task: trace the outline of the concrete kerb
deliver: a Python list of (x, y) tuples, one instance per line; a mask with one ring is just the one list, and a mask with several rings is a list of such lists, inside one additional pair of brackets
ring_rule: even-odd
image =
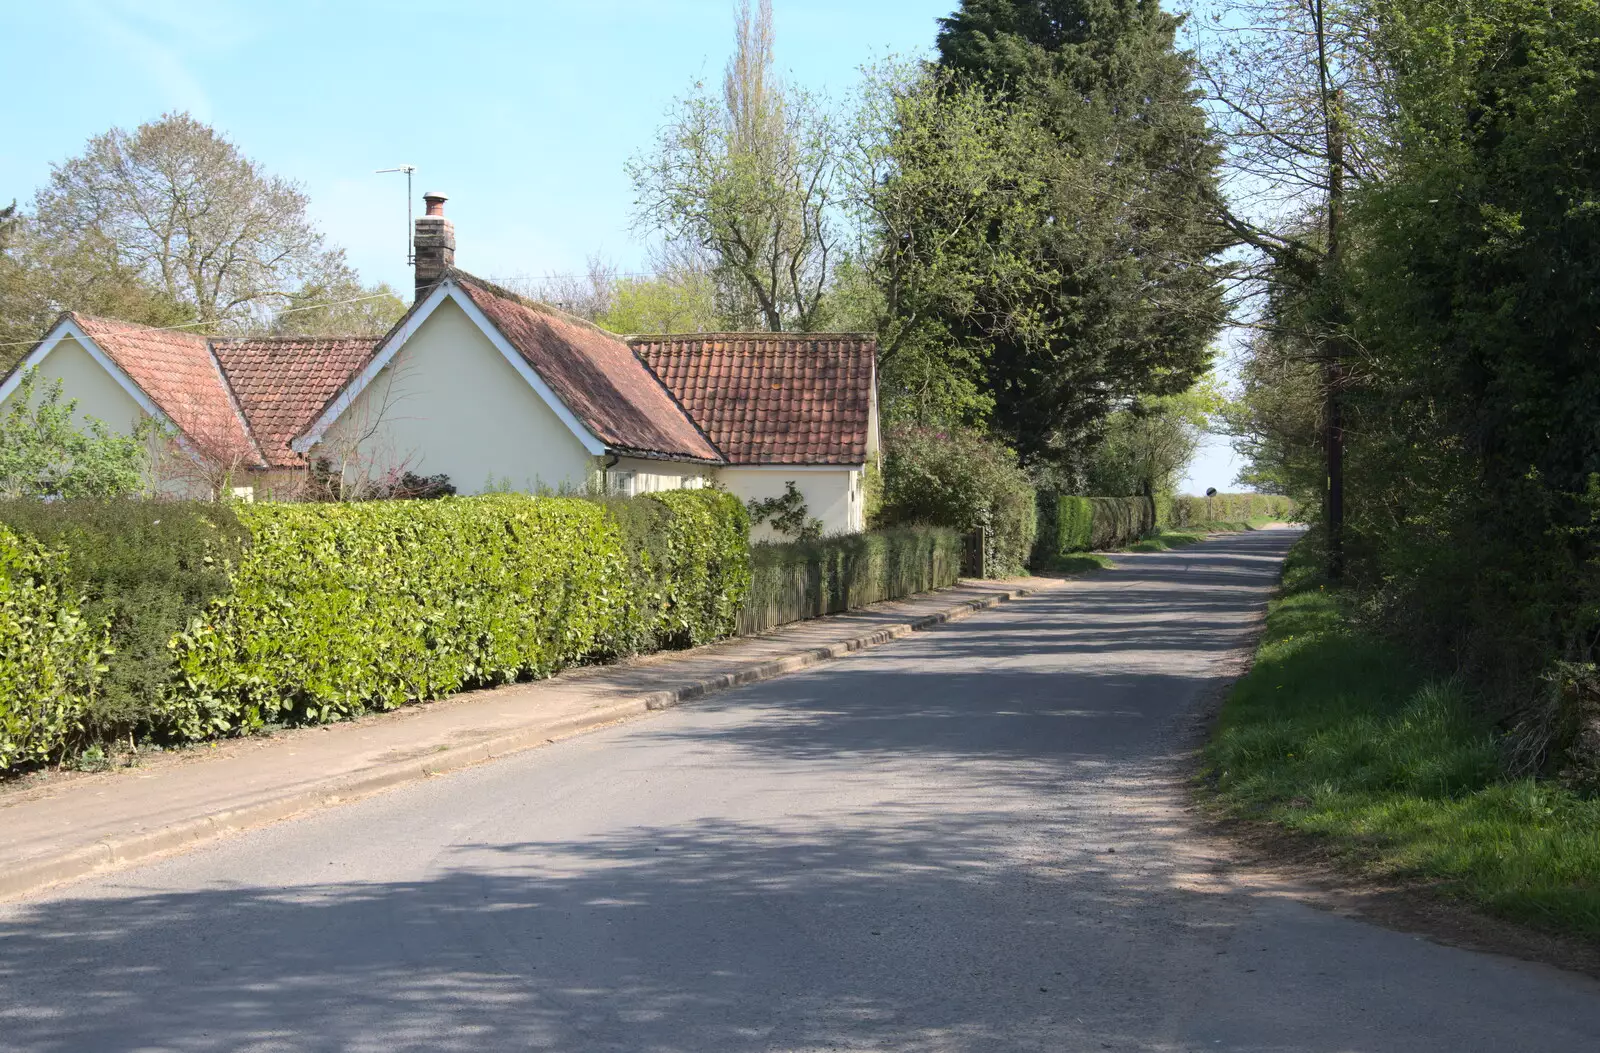
[(313, 810), (349, 803), (393, 788), (448, 773), (672, 707), (734, 687), (773, 679), (907, 636), (1040, 591), (1038, 587), (1022, 587), (953, 605), (942, 611), (872, 631), (830, 645), (812, 648), (728, 673), (637, 696), (594, 709), (575, 717), (525, 728), (492, 739), (378, 767), (355, 777), (334, 777), (313, 787), (243, 807), (178, 822), (125, 838), (101, 840), (90, 847), (68, 850), (49, 858), (19, 865), (0, 874), (0, 900), (17, 897), (115, 868), (190, 848), (226, 835), (279, 821)]

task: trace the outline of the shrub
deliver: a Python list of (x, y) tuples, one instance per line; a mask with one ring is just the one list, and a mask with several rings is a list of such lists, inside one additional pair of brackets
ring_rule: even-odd
[(1065, 556), (1091, 550), (1092, 544), (1093, 506), (1089, 498), (1062, 494), (1047, 490), (1038, 492), (1038, 529), (1032, 564), (1041, 569), (1048, 569), (1054, 566)]
[(757, 545), (752, 548), (750, 597), (738, 621), (742, 633), (758, 632), (784, 624), (953, 585), (960, 575), (964, 543), (961, 534), (949, 528), (913, 526), (807, 542)]
[(1010, 448), (971, 429), (951, 428), (902, 427), (891, 432), (886, 443), (882, 521), (887, 525), (923, 523), (948, 527), (966, 534), (983, 527), (988, 531), (987, 563), (992, 572), (1005, 576), (1023, 571), (1033, 547), (1036, 525), (1036, 498), (1030, 482)]
[(90, 419), (81, 427), (76, 419), (77, 400), (64, 398), (63, 382), (56, 379), (36, 394), (38, 376), (32, 367), (23, 373), (5, 411), (0, 413), (0, 497), (107, 497), (135, 493), (141, 488), (148, 463), (146, 440), (150, 432), (148, 424), (129, 437), (112, 433), (98, 420)]
[(599, 648), (601, 654), (620, 655), (699, 645), (735, 631), (740, 606), (750, 587), (749, 518), (739, 500), (720, 490), (664, 491), (633, 499), (613, 499), (603, 502), (620, 526), (630, 582), (628, 602)]
[(1123, 547), (1132, 544), (1152, 531), (1156, 526), (1155, 504), (1149, 497), (1117, 498), (1085, 497), (1042, 491), (1038, 494), (1040, 529), (1033, 555), (1033, 564), (1043, 570), (1053, 567), (1064, 557), (1074, 553)]
[(104, 638), (82, 617), (61, 556), (0, 526), (0, 771), (19, 763), (46, 761), (58, 753), (79, 728), (82, 711), (92, 699), (95, 669)]
[(65, 553), (60, 565), (69, 592), (81, 599), (81, 615), (88, 624), (109, 634), (109, 651), (91, 699), (86, 699), (81, 718), (86, 739), (119, 739), (158, 720), (169, 689), (172, 664), (171, 639), (214, 600), (231, 591), (229, 576), (244, 550), (244, 529), (228, 506), (210, 503), (83, 499), (47, 503), (35, 500), (0, 501), (0, 522), (48, 548)]
[(176, 639), (178, 683), (166, 715), (171, 733), (193, 739), (251, 729), (267, 722), (324, 722), (446, 695), (461, 689), (545, 676), (587, 657), (663, 643), (694, 644), (731, 632), (748, 580), (742, 508), (727, 494), (709, 491), (649, 495), (627, 529), (605, 503), (576, 498), (499, 495), (420, 502), (249, 506), (238, 511), (254, 540), (234, 579), (234, 590)]
[(1218, 494), (1211, 498), (1201, 497), (1157, 498), (1157, 518), (1159, 526), (1179, 528), (1211, 522), (1235, 523), (1261, 519), (1292, 520), (1299, 512), (1298, 502), (1288, 497), (1269, 494), (1244, 493), (1240, 494)]

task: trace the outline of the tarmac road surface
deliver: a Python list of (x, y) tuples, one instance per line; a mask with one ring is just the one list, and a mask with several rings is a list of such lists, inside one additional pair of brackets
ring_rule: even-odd
[(1007, 1050), (1592, 1052), (1600, 1048), (1600, 984), (1550, 969), (1450, 948), (1306, 906), (1277, 888), (1231, 873), (1215, 847), (1185, 830), (1179, 751), (1196, 712), (1247, 646), (1293, 532), (1257, 531), (1166, 554), (1119, 557), (1122, 568), (799, 674), (250, 833), (0, 909), (0, 1051), (293, 1050), (989, 1051)]

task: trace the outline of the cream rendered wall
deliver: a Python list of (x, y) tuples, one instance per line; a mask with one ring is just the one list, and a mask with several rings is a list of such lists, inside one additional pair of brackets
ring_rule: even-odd
[(633, 473), (633, 493), (640, 494), (702, 486), (704, 480), (712, 476), (715, 466), (690, 463), (623, 457), (609, 471), (614, 487), (622, 473)]
[[(864, 506), (861, 469), (846, 466), (819, 468), (803, 466), (786, 466), (771, 468), (724, 468), (716, 473), (716, 480), (730, 492), (744, 501), (768, 499), (784, 495), (787, 482), (792, 481), (806, 502), (808, 516), (822, 521), (824, 534), (857, 533), (864, 529)], [(752, 540), (756, 542), (786, 540), (773, 532), (769, 525), (764, 523), (752, 530)]]
[(391, 470), (409, 470), (422, 475), (447, 474), (459, 493), (471, 494), (502, 487), (520, 491), (586, 487), (599, 463), (454, 301), (446, 300), (434, 311), (334, 425), (309, 457), (327, 456), (355, 472), (378, 477)]
[[(111, 433), (129, 435), (147, 415), (114, 377), (103, 368), (76, 339), (69, 336), (60, 340), (36, 367), (35, 400), (57, 380), (62, 381), (64, 398), (77, 400), (77, 420), (80, 425), (89, 417), (102, 422)], [(14, 403), (19, 395), (15, 391), (0, 406), (1, 413)]]

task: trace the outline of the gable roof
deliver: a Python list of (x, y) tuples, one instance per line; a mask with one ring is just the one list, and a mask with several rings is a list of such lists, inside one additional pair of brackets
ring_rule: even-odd
[(67, 316), (111, 361), (129, 377), (190, 441), (194, 442), (206, 456), (260, 466), (264, 461), (206, 337), (194, 334), (75, 314)]
[(612, 449), (637, 455), (722, 463), (722, 455), (658, 379), (620, 337), (550, 307), (526, 299), (464, 272), (454, 271), (447, 275), (549, 386), (555, 395), (594, 435)]
[(732, 464), (764, 465), (825, 464), (865, 464), (874, 393), (876, 344), (873, 336), (856, 334), (699, 334), (680, 336), (640, 336), (629, 339), (634, 350), (668, 388)]
[(293, 467), (304, 463), (304, 458), (290, 448), (289, 442), (308, 426), (328, 402), (372, 354), (379, 341), (377, 337), (284, 337), (280, 338), (225, 339), (214, 340), (211, 348), (227, 377), (267, 464), (272, 467)]

